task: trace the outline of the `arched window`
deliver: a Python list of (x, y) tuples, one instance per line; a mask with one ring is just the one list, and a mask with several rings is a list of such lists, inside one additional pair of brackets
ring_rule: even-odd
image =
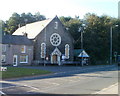
[(45, 58), (46, 56), (46, 44), (45, 43), (41, 43), (41, 58)]
[(65, 55), (66, 59), (69, 59), (69, 45), (67, 43), (65, 46)]

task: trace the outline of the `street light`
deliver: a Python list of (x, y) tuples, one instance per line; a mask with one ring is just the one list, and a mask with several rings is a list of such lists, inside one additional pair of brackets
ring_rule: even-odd
[[(112, 37), (113, 31), (112, 33), (113, 29), (113, 26), (111, 26), (110, 29), (110, 64), (112, 64)], [(118, 25), (115, 25), (115, 27), (118, 27)]]
[(83, 25), (79, 28), (78, 32), (81, 32), (81, 49), (83, 49), (83, 36), (84, 30), (86, 25), (85, 24), (81, 24)]
[[(86, 25), (85, 24), (81, 24), (83, 25), (79, 28), (78, 32), (81, 32), (81, 49), (83, 49), (83, 33)], [(81, 60), (81, 64), (83, 67), (83, 51), (81, 54), (82, 59)]]

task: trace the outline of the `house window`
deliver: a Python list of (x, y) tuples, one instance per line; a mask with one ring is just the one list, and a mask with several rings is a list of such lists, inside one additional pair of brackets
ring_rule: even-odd
[(2, 55), (1, 60), (2, 62), (6, 62), (6, 55)]
[(47, 44), (43, 43), (41, 45), (41, 58), (45, 58), (46, 52), (46, 45)]
[(58, 22), (55, 22), (55, 24), (54, 28), (57, 29), (58, 29)]
[(21, 55), (20, 58), (20, 63), (28, 63), (28, 55)]
[(66, 59), (69, 59), (69, 45), (67, 43), (65, 46), (65, 55)]
[(21, 46), (21, 53), (25, 53), (26, 51), (26, 46)]
[(6, 52), (6, 45), (2, 45), (2, 52)]

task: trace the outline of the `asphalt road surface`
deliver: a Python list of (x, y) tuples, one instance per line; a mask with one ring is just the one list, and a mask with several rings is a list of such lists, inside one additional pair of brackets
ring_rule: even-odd
[(55, 66), (37, 67), (30, 67), (28, 68), (41, 69), (52, 71), (56, 73), (53, 74), (44, 76), (30, 77), (14, 79), (1, 81), (2, 86), (0, 89), (1, 89), (3, 93), (8, 94), (93, 94), (118, 82), (118, 67), (115, 65), (109, 65), (105, 66), (92, 66), (82, 67), (64, 66), (58, 67), (60, 66)]

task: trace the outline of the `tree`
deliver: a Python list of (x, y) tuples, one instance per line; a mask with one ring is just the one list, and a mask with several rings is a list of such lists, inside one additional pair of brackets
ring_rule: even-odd
[(13, 13), (12, 15), (9, 19), (9, 20), (6, 21), (6, 22), (5, 30), (3, 31), (9, 32), (11, 34), (19, 27), (26, 25), (24, 24), (32, 23), (38, 21), (44, 20), (47, 18), (43, 15), (39, 15), (41, 14), (38, 12), (34, 15), (29, 12), (30, 13), (25, 14), (27, 13), (23, 13), (19, 15), (18, 13)]
[[(109, 16), (104, 15), (102, 16), (98, 16), (95, 14), (87, 13), (82, 20), (78, 18), (78, 15), (76, 18), (66, 17), (60, 17), (60, 19), (65, 26), (69, 28), (69, 30), (68, 30), (73, 37), (75, 41), (74, 45), (75, 49), (78, 48), (80, 48), (81, 42), (80, 43), (81, 37), (80, 32), (78, 32), (78, 30), (84, 22), (85, 24), (86, 22), (86, 29), (84, 30), (83, 37), (83, 42), (84, 48), (87, 52), (90, 55), (92, 64), (96, 64), (107, 63), (105, 62), (109, 61), (110, 41), (110, 27), (113, 25), (118, 24), (120, 23), (118, 19), (114, 18), (112, 18)], [(118, 33), (116, 28), (113, 28), (113, 52), (119, 49), (120, 49), (120, 44), (117, 43), (120, 41), (120, 33), (119, 31)], [(118, 38), (118, 39), (116, 38), (117, 36)]]
[(40, 15), (40, 12), (36, 12), (38, 13), (34, 13), (36, 14), (34, 15), (35, 21), (39, 21), (44, 20), (47, 18), (43, 15)]
[[(87, 26), (86, 33), (84, 35), (84, 45), (85, 45), (84, 47), (89, 53), (95, 64), (96, 63), (103, 63), (103, 60), (105, 64), (108, 60), (109, 62), (110, 41), (110, 28), (114, 23), (114, 18), (112, 18), (108, 16), (98, 16), (94, 14), (87, 14), (85, 17), (85, 19), (88, 23), (88, 28)], [(112, 38), (115, 40), (116, 40), (116, 38)], [(116, 44), (117, 46), (117, 43)]]
[(75, 49), (76, 47), (80, 48), (80, 42), (79, 44), (80, 36), (80, 32), (78, 32), (80, 25), (81, 27), (82, 21), (78, 18), (67, 17), (61, 16), (63, 17), (60, 17), (61, 22), (65, 25), (66, 28), (68, 28), (69, 33), (72, 35), (75, 41)]
[(6, 21), (6, 26), (5, 31), (9, 33), (13, 33), (18, 27), (18, 25), (20, 21), (20, 15), (16, 13), (13, 13), (11, 17), (10, 17), (8, 21)]

